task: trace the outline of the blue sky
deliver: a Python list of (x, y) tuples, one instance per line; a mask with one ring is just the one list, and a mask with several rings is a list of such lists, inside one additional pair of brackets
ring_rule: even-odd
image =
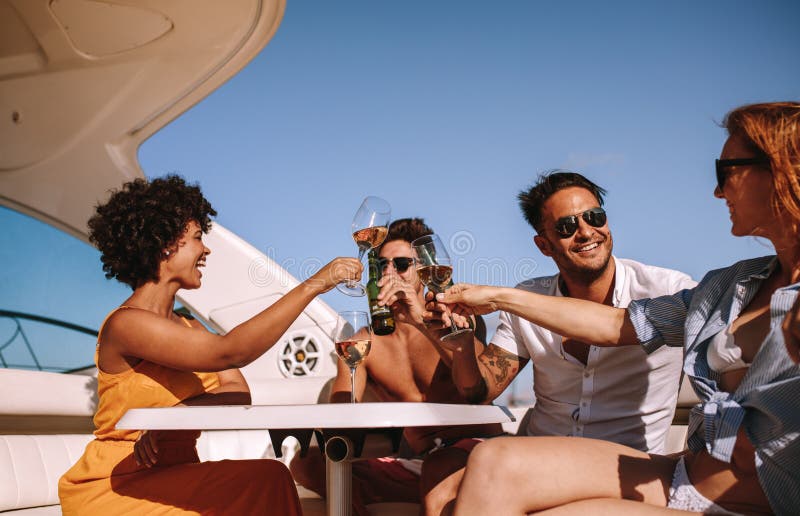
[[(551, 274), (555, 267), (532, 246), (532, 231), (520, 217), (515, 195), (545, 169), (571, 167), (608, 189), (607, 203), (618, 255), (685, 271), (695, 276), (742, 258), (770, 252), (761, 242), (731, 237), (725, 203), (713, 198), (713, 163), (726, 136), (717, 124), (728, 110), (743, 103), (796, 98), (800, 92), (800, 70), (796, 65), (800, 36), (794, 22), (800, 14), (798, 2), (565, 2), (505, 1), (492, 4), (477, 2), (289, 2), (279, 31), (260, 56), (222, 88), (143, 145), (139, 160), (149, 176), (177, 171), (199, 181), (220, 215), (217, 219), (303, 278), (315, 261), (356, 253), (349, 232), (352, 215), (365, 195), (380, 195), (392, 204), (394, 217), (421, 216), (447, 240), (456, 236), (463, 245), (457, 278), (513, 285), (525, 274)], [(360, 304), (335, 292), (324, 297), (335, 308), (351, 308)], [(508, 272), (488, 274), (481, 263), (502, 264)]]
[[(421, 216), (446, 240), (456, 244), (457, 280), (512, 285), (529, 275), (552, 274), (556, 269), (533, 247), (532, 232), (520, 215), (515, 196), (544, 170), (567, 167), (583, 173), (608, 190), (607, 205), (617, 255), (684, 271), (699, 279), (705, 271), (748, 257), (771, 253), (768, 243), (732, 237), (725, 203), (713, 198), (713, 163), (726, 137), (717, 124), (729, 109), (745, 103), (799, 98), (800, 2), (792, 1), (551, 2), (524, 0), (499, 1), (305, 2), (289, 0), (283, 21), (274, 39), (241, 73), (145, 143), (139, 153), (142, 169), (151, 177), (175, 171), (200, 184), (219, 213), (218, 220), (304, 279), (318, 262), (357, 253), (349, 232), (352, 215), (365, 195), (379, 195), (392, 203), (394, 217)], [(106, 284), (96, 260), (71, 279), (51, 272), (32, 280), (81, 294), (69, 303), (44, 301), (45, 309), (79, 317), (85, 325), (98, 326), (104, 313), (126, 293)], [(4, 307), (15, 303), (39, 309), (43, 303), (19, 285), (19, 265), (11, 262), (0, 277)], [(60, 240), (44, 253), (61, 262), (89, 262), (97, 256), (82, 244)], [(323, 297), (335, 309), (363, 308), (363, 301), (333, 291)], [(27, 246), (25, 232), (14, 228), (0, 235), (0, 258), (10, 246)], [(18, 228), (27, 224), (0, 209), (0, 223)]]

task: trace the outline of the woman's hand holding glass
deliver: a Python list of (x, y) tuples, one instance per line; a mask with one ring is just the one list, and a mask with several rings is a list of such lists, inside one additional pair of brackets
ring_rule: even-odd
[[(360, 262), (367, 251), (382, 244), (388, 234), (388, 225), (391, 219), (391, 208), (388, 202), (378, 197), (368, 196), (362, 202), (353, 219), (351, 226), (352, 236), (358, 247), (358, 261)], [(349, 280), (336, 286), (339, 290), (348, 295), (356, 297), (366, 295), (366, 289), (359, 281)]]
[(333, 260), (324, 266), (310, 278), (305, 282), (318, 290), (318, 294), (324, 293), (329, 291), (344, 281), (353, 280), (360, 278), (363, 272), (363, 265), (360, 260), (350, 257), (338, 257)]
[(439, 305), (448, 307), (452, 312), (463, 316), (476, 315), (485, 315), (499, 310), (497, 303), (498, 287), (479, 285), (475, 285), (464, 283), (460, 283), (453, 286), (443, 293), (439, 293), (430, 301), (434, 301), (433, 306)]

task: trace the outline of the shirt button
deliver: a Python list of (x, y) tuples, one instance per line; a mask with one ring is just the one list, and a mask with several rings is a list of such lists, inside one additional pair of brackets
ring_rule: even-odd
[(584, 378), (589, 378), (591, 375), (592, 374), (588, 371), (584, 372)]

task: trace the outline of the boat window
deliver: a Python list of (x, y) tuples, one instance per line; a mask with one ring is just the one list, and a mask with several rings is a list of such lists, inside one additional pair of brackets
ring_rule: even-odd
[(0, 367), (61, 372), (89, 369), (93, 367), (93, 357), (96, 339), (95, 334), (107, 312), (127, 297), (130, 292), (126, 286), (105, 278), (102, 270), (98, 251), (88, 244), (46, 224), (8, 208), (0, 207)]

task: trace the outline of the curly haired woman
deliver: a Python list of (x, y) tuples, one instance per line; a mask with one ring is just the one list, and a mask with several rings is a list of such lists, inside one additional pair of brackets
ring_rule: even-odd
[(186, 405), (250, 404), (249, 386), (238, 368), (252, 362), (272, 346), (315, 296), (328, 290), (342, 280), (360, 277), (362, 266), (355, 258), (337, 258), (261, 313), (222, 336), (211, 333), (201, 325), (173, 313), (176, 291), (201, 287), (202, 269), (210, 252), (202, 240), (216, 214), (197, 186), (188, 185), (177, 175), (146, 181), (138, 178), (112, 194), (89, 221), (90, 239), (100, 250), (105, 274), (132, 287), (132, 295), (108, 315), (100, 330), (95, 358), (98, 371), (98, 405), (95, 417), (95, 439), (89, 443), (83, 455), (58, 483), (63, 514), (302, 514), (291, 474), (281, 462), (265, 459), (210, 462), (199, 462), (195, 447), (198, 431), (135, 431), (114, 429), (118, 420), (129, 408)]

